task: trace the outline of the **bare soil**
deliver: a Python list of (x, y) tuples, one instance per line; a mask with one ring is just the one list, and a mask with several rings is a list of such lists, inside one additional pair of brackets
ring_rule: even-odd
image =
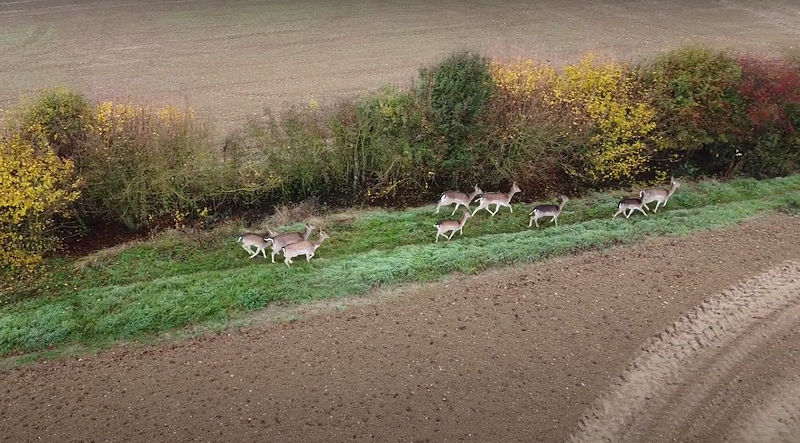
[(281, 108), (287, 105), (307, 105), (312, 98), (324, 104), (339, 98), (364, 93), (389, 83), (408, 85), (420, 66), (435, 62), (453, 50), (470, 49), (498, 58), (528, 57), (560, 63), (572, 61), (589, 51), (625, 60), (656, 54), (661, 50), (691, 43), (763, 53), (796, 47), (800, 33), (800, 3), (790, 0), (751, 2), (746, 0), (621, 2), (608, 0), (590, 1), (511, 0), (500, 2), (484, 1), (364, 0), (340, 1), (302, 0), (164, 1), (156, 0), (19, 0), (0, 3), (0, 110), (18, 102), (19, 96), (56, 83), (72, 87), (96, 99), (136, 100), (144, 103), (186, 105), (206, 111), (223, 126), (263, 112), (264, 107)]
[[(800, 218), (775, 214), (733, 228), (651, 240), (639, 245), (620, 247), (471, 276), (455, 276), (436, 283), (399, 287), (373, 294), (374, 303), (340, 301), (344, 309), (329, 309), (288, 322), (261, 321), (245, 329), (150, 346), (124, 346), (89, 356), (39, 363), (4, 371), (0, 383), (0, 438), (13, 441), (60, 440), (198, 440), (333, 441), (374, 439), (378, 441), (562, 441), (569, 438), (593, 440), (610, 435), (612, 440), (672, 440), (714, 441), (762, 436), (779, 440), (797, 434), (797, 383), (800, 378), (800, 289)], [(615, 406), (620, 399), (645, 405), (634, 410)], [(635, 371), (657, 369), (654, 380)], [(593, 429), (609, 430), (612, 434), (586, 434)], [(627, 381), (644, 383), (631, 389)]]

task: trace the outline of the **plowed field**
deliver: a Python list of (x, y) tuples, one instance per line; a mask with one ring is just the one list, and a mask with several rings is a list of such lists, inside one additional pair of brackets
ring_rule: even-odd
[(798, 435), (797, 381), (800, 377), (800, 218), (772, 215), (724, 230), (651, 240), (644, 243), (471, 276), (457, 276), (432, 284), (395, 288), (349, 304), (347, 309), (301, 308), (297, 322), (262, 322), (248, 329), (146, 347), (127, 346), (84, 357), (35, 364), (5, 371), (0, 382), (0, 435), (12, 441), (49, 440), (141, 441), (188, 440), (342, 441), (351, 439), (385, 441), (485, 441), (578, 440), (649, 441), (790, 440)]
[(0, 109), (16, 103), (20, 95), (51, 84), (65, 84), (96, 99), (137, 100), (145, 103), (187, 105), (209, 112), (222, 126), (242, 121), (246, 116), (260, 113), (266, 107), (307, 104), (312, 98), (325, 105), (337, 98), (364, 93), (388, 83), (408, 84), (420, 66), (437, 61), (454, 49), (472, 49), (494, 57), (532, 57), (558, 64), (575, 59), (590, 51), (624, 60), (655, 54), (661, 50), (692, 42), (759, 53), (796, 46), (800, 35), (800, 3), (788, 0), (753, 2), (741, 0), (695, 1), (519, 1), (424, 1), (358, 0), (346, 1), (296, 0), (172, 1), (150, 0), (14, 0), (0, 3)]

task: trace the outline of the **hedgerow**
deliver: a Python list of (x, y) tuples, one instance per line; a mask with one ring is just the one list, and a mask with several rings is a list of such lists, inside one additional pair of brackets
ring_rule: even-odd
[[(800, 169), (797, 126), (800, 121), (800, 67), (797, 60), (757, 57), (690, 45), (637, 64), (602, 61), (592, 55), (560, 69), (531, 60), (493, 61), (475, 53), (459, 52), (421, 70), (409, 88), (386, 87), (361, 98), (320, 105), (315, 102), (254, 118), (226, 136), (221, 149), (210, 134), (206, 120), (187, 109), (106, 102), (92, 104), (78, 93), (59, 88), (47, 90), (8, 113), (5, 148), (59, 171), (57, 163), (70, 170), (52, 184), (70, 197), (58, 207), (70, 206), (85, 223), (118, 221), (134, 230), (223, 217), (240, 210), (264, 210), (270, 206), (317, 198), (326, 203), (345, 205), (363, 202), (403, 206), (432, 200), (445, 189), (481, 186), (486, 190), (505, 189), (513, 180), (521, 184), (526, 200), (602, 187), (664, 181), (671, 175), (708, 175), (726, 177), (738, 174), (765, 177), (794, 173)], [(86, 181), (79, 198), (74, 197), (76, 174)]]

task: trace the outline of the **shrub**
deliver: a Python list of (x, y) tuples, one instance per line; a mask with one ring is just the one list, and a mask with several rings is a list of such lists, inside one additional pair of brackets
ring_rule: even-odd
[(615, 63), (598, 64), (594, 56), (589, 55), (576, 65), (567, 66), (556, 82), (555, 98), (569, 106), (574, 116), (576, 126), (589, 125), (592, 134), (589, 145), (584, 153), (586, 165), (586, 178), (596, 183), (611, 183), (635, 179), (648, 171), (649, 155), (655, 147), (655, 139), (652, 134), (656, 126), (654, 109), (642, 94), (643, 87), (628, 66)]
[(519, 60), (506, 63), (492, 62), (492, 73), (496, 89), (495, 93), (490, 101), (486, 115), (485, 131), (476, 148), (478, 160), (471, 179), (492, 186), (500, 186), (515, 179), (526, 192), (526, 198), (534, 198), (574, 190), (576, 173), (584, 168), (580, 158), (581, 149), (589, 142), (585, 125), (577, 125), (568, 107), (555, 97), (557, 74), (550, 65), (536, 63), (530, 60)]
[(333, 135), (327, 124), (327, 112), (316, 107), (295, 107), (287, 110), (277, 117), (269, 113), (262, 117), (251, 119), (243, 129), (229, 139), (228, 150), (235, 153), (235, 167), (238, 174), (236, 188), (259, 196), (248, 205), (258, 204), (262, 205), (279, 201), (283, 202), (300, 201), (315, 195), (328, 196), (336, 193), (337, 188), (333, 174)]
[(799, 138), (797, 132), (797, 125), (800, 121), (800, 77), (797, 66), (787, 61), (775, 59), (763, 59), (752, 57), (741, 57), (738, 61), (742, 74), (738, 91), (744, 99), (749, 125), (742, 143), (744, 170), (753, 175), (765, 177), (787, 174), (798, 170), (800, 159)]
[(89, 130), (89, 139), (76, 155), (80, 174), (86, 179), (87, 185), (80, 207), (84, 213), (107, 220), (119, 220), (132, 230), (155, 225), (166, 220), (174, 221), (201, 211), (200, 207), (218, 182), (214, 178), (215, 168), (210, 153), (206, 128), (191, 110), (182, 111), (174, 107), (154, 108), (105, 102), (98, 105)]
[(39, 143), (34, 144), (29, 139), (33, 132), (27, 130), (24, 136), (18, 133), (0, 138), (0, 268), (32, 269), (40, 262), (43, 253), (54, 250), (58, 243), (48, 232), (55, 214), (65, 214), (70, 203), (78, 198), (80, 180), (75, 176), (73, 161), (60, 159), (47, 143), (47, 134), (40, 134)]
[(62, 158), (71, 157), (75, 151), (85, 142), (87, 126), (91, 119), (91, 107), (82, 95), (62, 87), (56, 87), (51, 89), (43, 89), (35, 99), (25, 99), (16, 111), (17, 129), (21, 137), (32, 143), (36, 143), (42, 136), (56, 154)]
[(663, 164), (665, 170), (682, 167), (697, 168), (704, 173), (729, 175), (735, 171), (740, 153), (739, 148), (743, 123), (741, 98), (737, 90), (741, 77), (741, 70), (735, 59), (726, 53), (697, 46), (691, 46), (668, 52), (648, 64), (643, 64), (641, 68), (642, 79), (648, 86), (656, 113), (657, 127), (656, 132), (660, 152), (652, 161), (657, 164)]
[(494, 85), (488, 59), (475, 53), (465, 52), (456, 52), (437, 65), (420, 71), (418, 83), (416, 89), (426, 107), (432, 133), (432, 142), (439, 153), (444, 180), (455, 184), (460, 173), (472, 166), (472, 156), (467, 145), (469, 137), (475, 133), (479, 127), (481, 118), (494, 89)]
[(352, 185), (353, 196), (364, 196), (368, 201), (403, 203), (417, 202), (426, 196), (438, 170), (439, 157), (430, 138), (426, 137), (425, 118), (422, 104), (415, 95), (392, 88), (384, 88), (376, 94), (358, 103), (352, 103), (342, 106), (330, 121), (334, 132), (339, 166), (344, 169), (338, 173)]

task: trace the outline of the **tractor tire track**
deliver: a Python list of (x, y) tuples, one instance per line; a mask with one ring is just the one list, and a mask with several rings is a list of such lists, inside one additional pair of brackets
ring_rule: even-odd
[[(702, 440), (707, 438), (741, 440), (757, 434), (760, 441), (766, 432), (779, 440), (784, 436), (800, 434), (800, 403), (797, 385), (778, 381), (783, 388), (770, 390), (766, 395), (761, 392), (764, 385), (776, 380), (797, 379), (800, 374), (796, 364), (791, 364), (797, 357), (790, 346), (786, 352), (777, 352), (775, 347), (800, 334), (800, 264), (793, 260), (742, 283), (705, 302), (682, 317), (656, 336), (620, 377), (618, 382), (584, 417), (571, 437), (572, 441), (609, 441)], [(790, 364), (778, 364), (788, 360)], [(793, 369), (776, 370), (780, 367)]]

